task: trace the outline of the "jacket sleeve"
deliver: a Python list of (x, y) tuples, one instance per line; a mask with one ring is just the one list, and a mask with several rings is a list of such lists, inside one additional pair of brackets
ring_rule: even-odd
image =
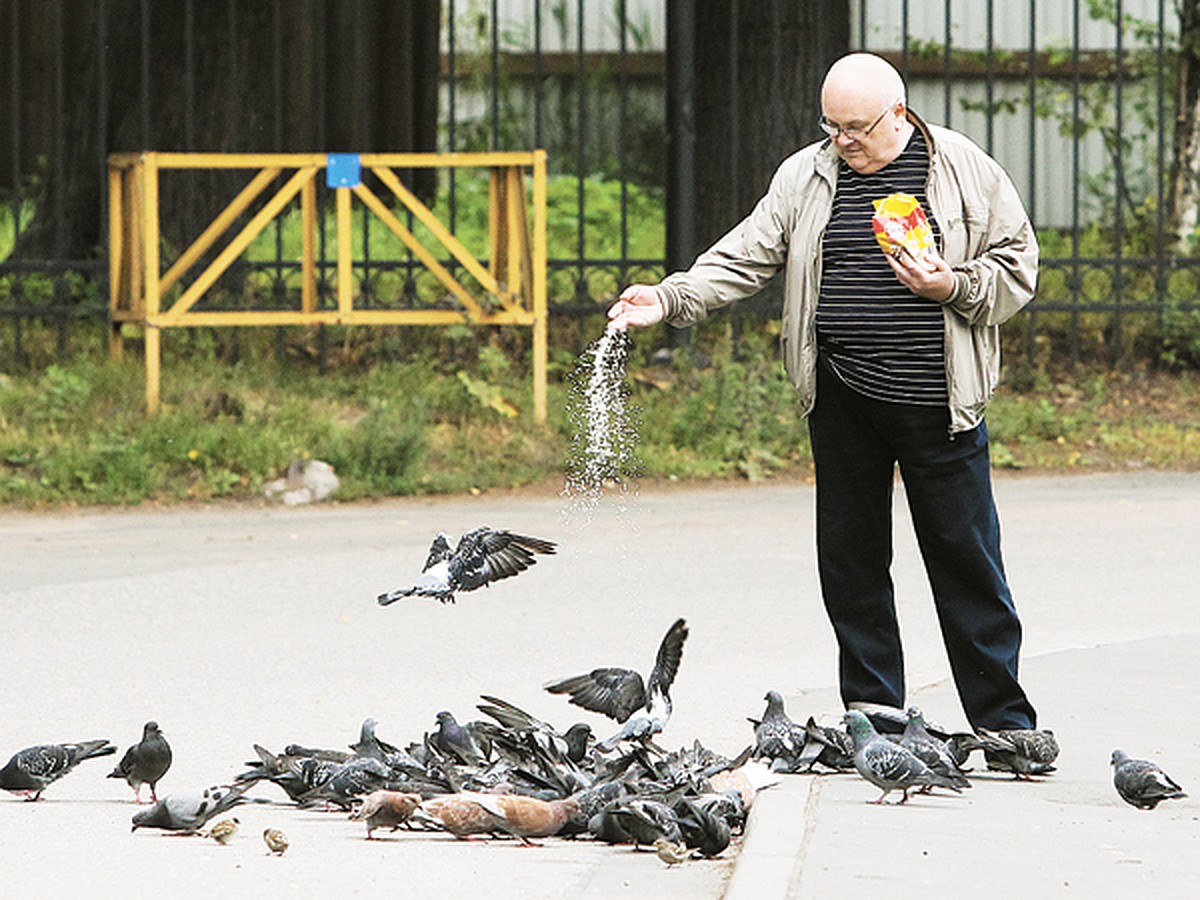
[(691, 325), (706, 317), (709, 312), (757, 293), (785, 264), (787, 255), (792, 189), (788, 172), (790, 163), (786, 162), (775, 173), (768, 191), (758, 202), (749, 215), (698, 257), (688, 270), (671, 274), (658, 285), (666, 321), (677, 326)]
[(984, 157), (975, 173), (979, 179), (980, 192), (963, 190), (964, 218), (969, 237), (969, 259), (952, 265), (956, 275), (956, 287), (947, 304), (971, 325), (1000, 325), (1033, 299), (1036, 286), (1039, 252), (1036, 236), (1014, 185), (1000, 166), (989, 157)]

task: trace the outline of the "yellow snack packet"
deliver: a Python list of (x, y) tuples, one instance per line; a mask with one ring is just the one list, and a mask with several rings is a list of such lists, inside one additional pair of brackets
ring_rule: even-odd
[(885, 252), (893, 255), (907, 251), (916, 260), (924, 262), (934, 247), (933, 233), (924, 212), (916, 198), (908, 194), (896, 193), (873, 201), (875, 212), (872, 218), (872, 226), (877, 241)]

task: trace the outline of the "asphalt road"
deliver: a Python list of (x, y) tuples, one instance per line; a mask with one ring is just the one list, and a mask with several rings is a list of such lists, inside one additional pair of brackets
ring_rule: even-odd
[[(771, 485), (657, 491), (602, 501), (589, 517), (554, 495), (396, 501), (372, 505), (0, 513), (0, 608), (3, 616), (0, 757), (29, 744), (106, 736), (123, 749), (137, 739), (144, 720), (159, 720), (177, 758), (159, 793), (229, 780), (251, 755), (251, 744), (345, 746), (369, 715), (392, 743), (419, 739), (441, 708), (470, 719), (480, 693), (498, 694), (563, 727), (588, 716), (541, 690), (544, 680), (612, 663), (647, 670), (665, 628), (680, 615), (692, 626), (675, 690), (676, 713), (661, 741), (671, 750), (699, 741), (729, 755), (745, 746), (766, 689), (780, 690), (796, 714), (835, 714), (834, 645), (815, 585), (811, 486)], [(242, 832), (230, 846), (129, 830), (131, 791), (108, 773), (113, 758), (85, 763), (34, 804), (0, 796), (0, 877), (11, 896), (58, 896), (68, 890), (146, 897), (169, 884), (171, 895), (308, 896), (396, 891), (498, 897), (720, 897), (740, 855), (669, 870), (652, 855), (577, 841), (550, 841), (537, 851), (506, 842), (468, 845), (437, 834), (397, 834), (394, 840), (365, 843), (361, 827), (334, 813), (299, 812), (281, 801), (241, 808)], [(1027, 689), (1039, 704), (1038, 672), (1089, 648), (1200, 634), (1195, 578), (1200, 516), (1200, 474), (1130, 474), (1064, 478), (1002, 477), (997, 485), (1009, 574), (1026, 629)], [(461, 532), (483, 523), (559, 540), (562, 551), (524, 574), (446, 605), (416, 600), (380, 609), (374, 596), (415, 576), (436, 531)], [(895, 573), (913, 690), (946, 683), (947, 667), (918, 557), (899, 496)], [(734, 881), (747, 896), (796, 896), (801, 862), (812, 878), (834, 857), (813, 856), (824, 832), (810, 830), (779, 852), (789, 867), (784, 889), (747, 866)], [(951, 690), (926, 691), (927, 715), (953, 727), (964, 724)], [(293, 846), (283, 858), (268, 857), (258, 835), (270, 824), (288, 832)], [(266, 785), (255, 792), (275, 802), (285, 798)], [(1193, 728), (1185, 750), (1200, 759)], [(753, 834), (740, 860), (753, 859)], [(610, 723), (590, 717), (599, 734)]]

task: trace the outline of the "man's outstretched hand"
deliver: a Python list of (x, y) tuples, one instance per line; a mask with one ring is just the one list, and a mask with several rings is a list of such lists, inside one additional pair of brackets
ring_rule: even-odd
[(624, 330), (629, 327), (643, 327), (653, 325), (663, 320), (664, 309), (657, 289), (650, 285), (634, 284), (626, 288), (608, 311), (609, 323), (608, 328)]

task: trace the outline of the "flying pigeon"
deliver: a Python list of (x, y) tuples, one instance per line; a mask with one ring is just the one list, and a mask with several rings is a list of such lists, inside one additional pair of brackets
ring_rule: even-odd
[(1056, 769), (1052, 764), (1058, 756), (1059, 746), (1051, 730), (1019, 729), (992, 731), (978, 728), (978, 733), (983, 745), (987, 765), (990, 770), (1012, 772), (1018, 780), (1032, 780), (1031, 776), (1051, 773)]
[(243, 784), (234, 786), (212, 786), (200, 791), (185, 791), (169, 794), (149, 808), (141, 810), (132, 817), (132, 832), (142, 827), (189, 833), (196, 833), (211, 819), (225, 812), (243, 801), (243, 795), (250, 785)]
[(172, 752), (156, 721), (150, 721), (144, 724), (142, 739), (138, 743), (129, 747), (119, 763), (107, 777), (112, 778), (123, 778), (135, 792), (135, 801), (141, 804), (140, 791), (143, 784), (149, 784), (152, 802), (157, 802), (156, 785), (170, 767), (172, 760)]
[(498, 580), (518, 574), (536, 563), (535, 554), (556, 554), (556, 543), (483, 526), (463, 534), (452, 551), (447, 534), (439, 533), (435, 538), (420, 576), (412, 585), (378, 595), (378, 604), (385, 606), (405, 597), (416, 596), (436, 598), (443, 603), (455, 603), (455, 593), (474, 590)]
[(273, 828), (266, 828), (263, 833), (263, 839), (270, 853), (281, 857), (290, 845), (286, 836), (281, 830)]
[(654, 666), (647, 682), (637, 671), (616, 667), (597, 668), (588, 673), (549, 682), (543, 686), (550, 693), (571, 695), (569, 702), (586, 709), (604, 714), (625, 725), (618, 733), (596, 745), (598, 750), (611, 750), (622, 740), (648, 741), (663, 730), (671, 715), (672, 707), (669, 691), (678, 671), (688, 630), (685, 620), (681, 618), (673, 623), (660, 643)]
[(868, 718), (859, 710), (848, 710), (843, 717), (855, 746), (854, 764), (858, 773), (884, 792), (872, 803), (881, 804), (892, 790), (902, 790), (901, 804), (907, 802), (909, 789), (928, 785), (945, 787), (956, 792), (961, 791), (955, 782), (935, 773), (917, 757), (897, 743), (890, 741), (878, 734)]
[(1186, 797), (1183, 789), (1156, 764), (1150, 760), (1130, 758), (1122, 749), (1113, 749), (1111, 763), (1114, 769), (1113, 779), (1115, 788), (1122, 799), (1140, 809), (1154, 809), (1163, 799), (1174, 799)]
[(117, 748), (107, 740), (90, 740), (76, 743), (38, 745), (23, 749), (14, 754), (0, 771), (0, 788), (17, 795), (25, 796), (27, 800), (36, 801), (47, 787), (70, 772), (81, 762), (87, 759), (114, 754)]

